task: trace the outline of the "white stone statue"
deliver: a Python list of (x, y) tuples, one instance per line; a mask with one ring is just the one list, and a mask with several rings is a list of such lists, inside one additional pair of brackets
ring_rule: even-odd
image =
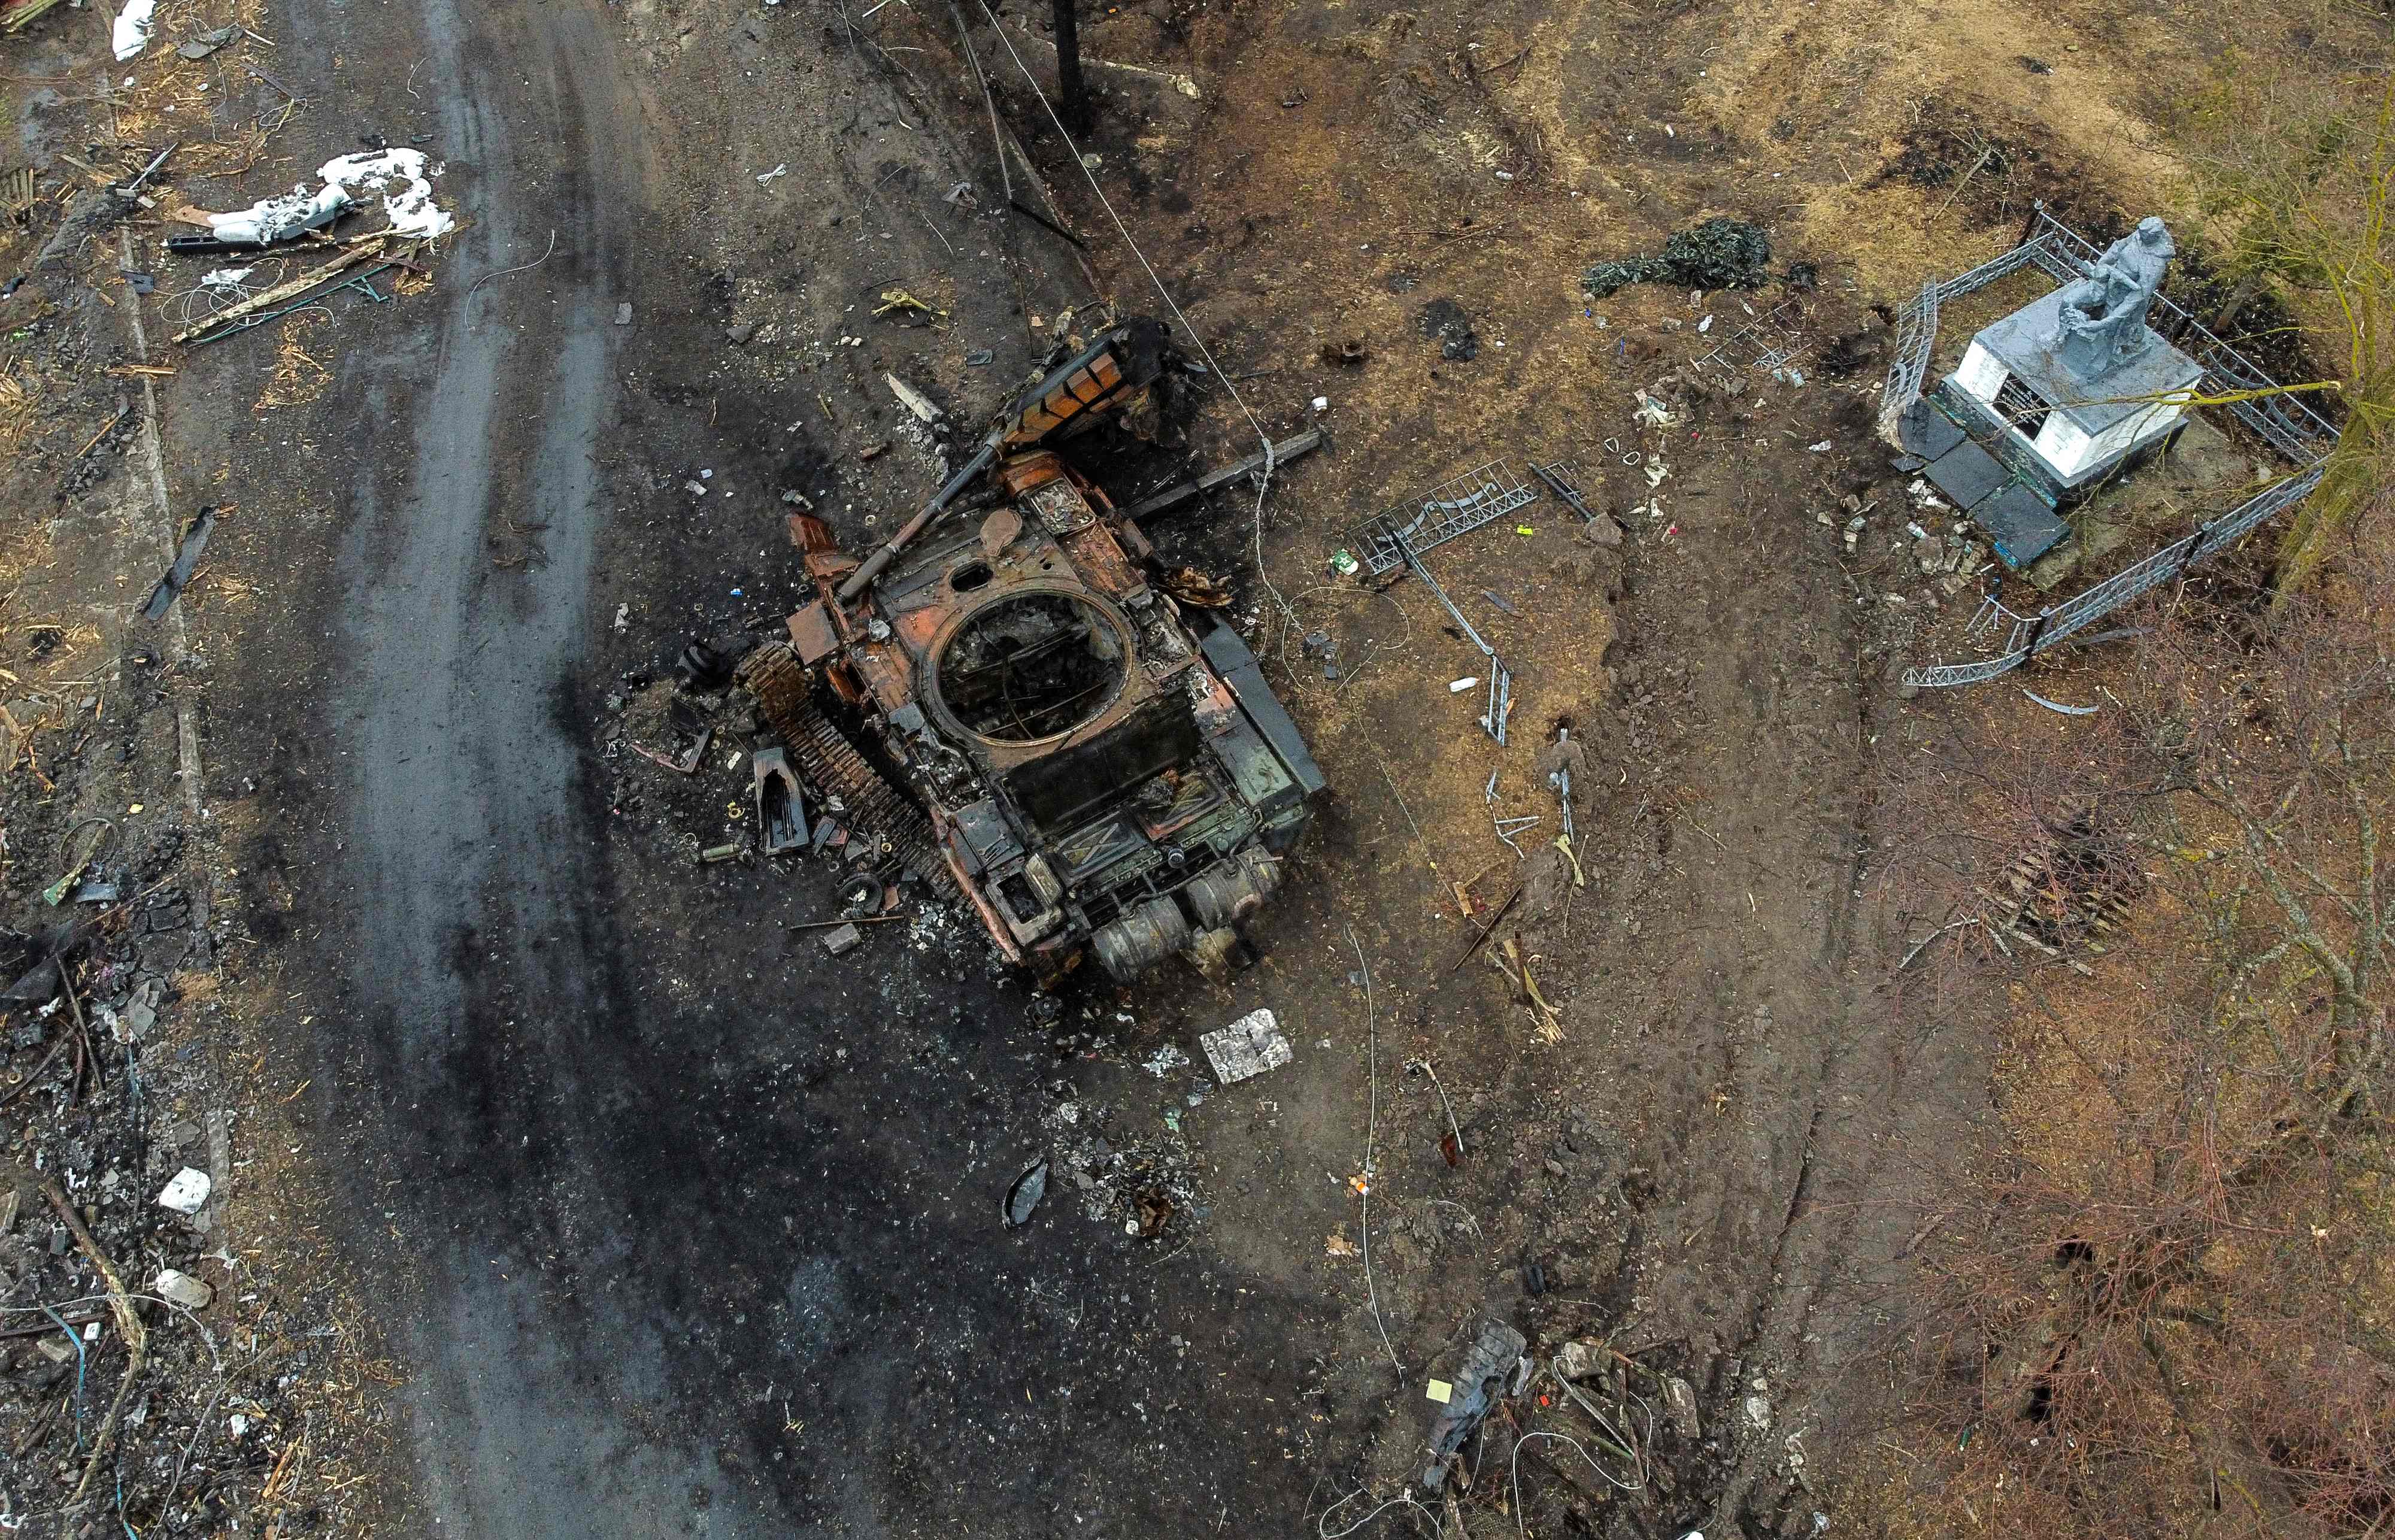
[(2156, 339), (2145, 321), (2176, 248), (2162, 219), (2149, 216), (2129, 234), (2112, 244), (2064, 294), (2058, 316), (2057, 346), (2064, 365), (2081, 379), (2092, 380), (2139, 356)]

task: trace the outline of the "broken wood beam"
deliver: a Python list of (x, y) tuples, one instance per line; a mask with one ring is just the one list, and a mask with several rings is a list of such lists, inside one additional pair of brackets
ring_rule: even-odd
[[(1134, 521), (1176, 508), (1259, 471), (1266, 461), (1262, 452), (1237, 462), (1168, 487), (1133, 506), (1123, 516)], [(1320, 447), (1324, 438), (1319, 429), (1309, 429), (1273, 445), (1272, 457), (1276, 467)]]
[[(382, 250), (379, 241), (360, 244), (307, 274), (241, 301), (197, 323), (174, 335), (170, 340), (182, 346), (244, 317), (284, 300), (296, 299), (320, 284), (373, 257)], [(413, 246), (400, 253), (403, 257), (413, 254)]]

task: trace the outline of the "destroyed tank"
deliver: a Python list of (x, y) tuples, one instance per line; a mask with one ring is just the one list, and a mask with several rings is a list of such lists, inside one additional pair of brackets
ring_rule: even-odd
[(1243, 639), (1217, 615), (1174, 596), (1218, 600), (1161, 571), (1147, 538), (1054, 447), (1099, 423), (1145, 409), (1169, 359), (1164, 327), (1145, 319), (1112, 328), (1052, 369), (995, 420), (975, 454), (899, 532), (863, 561), (839, 550), (825, 523), (802, 512), (789, 529), (819, 596), (788, 617), (787, 632), (744, 658), (737, 673), (817, 794), (836, 797), (880, 857), (935, 885), (953, 885), (978, 913), (1000, 951), (1051, 985), (1092, 954), (1109, 976), (1127, 981), (1176, 953), (1217, 975), (1243, 953), (1242, 928), (1282, 885), (1282, 859), (1307, 822), (1324, 777)]

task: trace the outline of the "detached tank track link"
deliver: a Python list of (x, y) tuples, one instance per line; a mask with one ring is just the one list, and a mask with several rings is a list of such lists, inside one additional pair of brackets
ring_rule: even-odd
[(843, 820), (890, 852), (906, 870), (938, 887), (953, 881), (938, 850), (933, 828), (919, 805), (882, 777), (817, 707), (805, 671), (787, 644), (776, 642), (758, 646), (738, 664), (734, 678), (754, 696), (763, 715), (795, 758), (801, 774), (819, 795), (837, 796), (844, 805)]

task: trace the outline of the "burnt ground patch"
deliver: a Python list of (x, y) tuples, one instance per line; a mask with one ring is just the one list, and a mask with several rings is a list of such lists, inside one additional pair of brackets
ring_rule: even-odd
[(2018, 121), (1935, 96), (1922, 101), (1916, 119), (1872, 179), (1907, 182), (1936, 201), (1951, 201), (1969, 228), (1982, 228), (2024, 220), (2035, 203), (2100, 245), (2118, 237), (2134, 221), (2084, 163), (2038, 123)]

